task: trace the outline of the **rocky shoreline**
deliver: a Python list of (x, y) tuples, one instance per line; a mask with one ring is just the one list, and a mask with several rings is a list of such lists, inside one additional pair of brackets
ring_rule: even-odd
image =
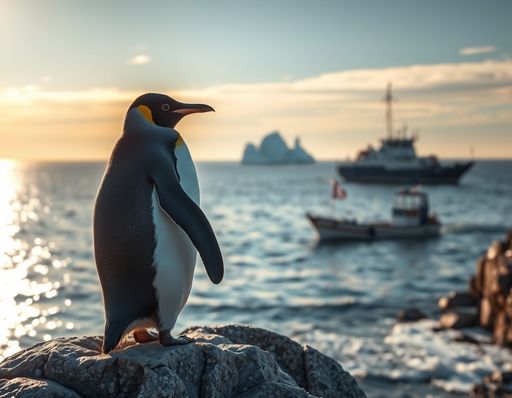
[(440, 319), (441, 326), (445, 327), (456, 328), (479, 326), (491, 332), (493, 343), (506, 347), (512, 347), (512, 231), (507, 234), (505, 240), (493, 242), (488, 249), (486, 254), (478, 259), (475, 274), (470, 277), (468, 291), (464, 292), (453, 292), (446, 297), (442, 297), (439, 301), (439, 307), (443, 312)]
[(235, 397), (239, 398), (260, 397), (366, 397), (354, 378), (337, 362), (307, 345), (303, 346), (285, 336), (266, 330), (247, 326), (229, 325), (214, 327), (192, 327), (182, 332), (188, 336), (197, 339), (195, 343), (181, 346), (163, 347), (156, 343), (137, 344), (132, 340), (127, 340), (122, 348), (107, 355), (100, 354), (102, 338), (98, 336), (59, 338), (39, 344), (8, 357), (0, 365), (0, 396), (36, 397), (131, 397), (140, 396), (163, 397)]
[[(452, 292), (438, 300), (438, 304), (441, 314), (439, 318), (439, 330), (448, 329), (456, 329), (462, 331), (456, 339), (457, 342), (476, 344), (483, 344), (479, 340), (464, 332), (466, 328), (481, 328), (492, 334), (488, 342), (508, 348), (512, 348), (512, 231), (509, 231), (504, 240), (493, 241), (486, 253), (477, 260), (475, 274), (469, 278), (467, 291)], [(510, 369), (498, 370), (484, 378), (481, 383), (474, 386), (472, 395), (478, 397), (512, 397), (512, 365)], [(401, 312), (398, 316), (398, 320), (404, 322), (416, 321), (427, 317), (419, 309), (411, 308)]]

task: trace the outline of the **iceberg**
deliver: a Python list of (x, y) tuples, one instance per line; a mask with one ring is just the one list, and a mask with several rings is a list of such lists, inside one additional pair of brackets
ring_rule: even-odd
[(252, 143), (248, 143), (245, 148), (242, 159), (242, 164), (257, 165), (295, 164), (307, 164), (315, 162), (314, 158), (302, 148), (298, 136), (295, 140), (295, 145), (292, 149), (288, 147), (278, 131), (274, 131), (266, 135), (263, 139), (259, 148)]

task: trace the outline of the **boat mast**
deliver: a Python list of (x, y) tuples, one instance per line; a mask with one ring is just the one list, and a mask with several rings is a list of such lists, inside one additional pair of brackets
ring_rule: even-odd
[(387, 135), (388, 139), (392, 139), (393, 130), (392, 109), (392, 104), (395, 99), (392, 94), (392, 85), (389, 81), (388, 83), (386, 93), (384, 100), (386, 104), (386, 117), (387, 131)]

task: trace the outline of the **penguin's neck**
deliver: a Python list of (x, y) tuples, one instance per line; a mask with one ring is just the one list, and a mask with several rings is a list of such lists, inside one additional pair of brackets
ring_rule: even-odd
[(152, 133), (155, 134), (167, 136), (174, 133), (178, 138), (174, 149), (174, 153), (176, 160), (177, 171), (180, 178), (180, 183), (183, 189), (198, 206), (200, 202), (199, 187), (196, 170), (187, 146), (176, 130), (156, 125), (148, 122), (135, 107), (128, 112), (125, 120), (123, 136), (135, 136), (143, 134), (146, 136)]
[(123, 132), (123, 136), (136, 136), (142, 134), (146, 136), (152, 134), (168, 136), (168, 135), (173, 133), (177, 135), (177, 132), (170, 128), (166, 127), (159, 126), (153, 123), (148, 121), (141, 113), (138, 109), (134, 108), (127, 113), (125, 120)]
[(180, 179), (180, 183), (183, 189), (192, 200), (199, 206), (200, 200), (199, 186), (195, 166), (192, 160), (188, 147), (182, 139), (179, 139), (175, 147), (174, 152), (176, 159), (176, 165), (178, 174)]

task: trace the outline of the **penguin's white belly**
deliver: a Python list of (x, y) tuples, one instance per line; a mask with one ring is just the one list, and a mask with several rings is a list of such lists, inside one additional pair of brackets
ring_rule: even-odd
[(171, 330), (174, 326), (177, 317), (188, 300), (192, 284), (197, 253), (195, 248), (185, 232), (161, 209), (156, 189), (153, 189), (152, 200), (153, 208), (152, 212), (155, 229), (156, 246), (154, 251), (153, 264), (156, 271), (153, 283), (156, 293), (158, 304), (161, 330)]

